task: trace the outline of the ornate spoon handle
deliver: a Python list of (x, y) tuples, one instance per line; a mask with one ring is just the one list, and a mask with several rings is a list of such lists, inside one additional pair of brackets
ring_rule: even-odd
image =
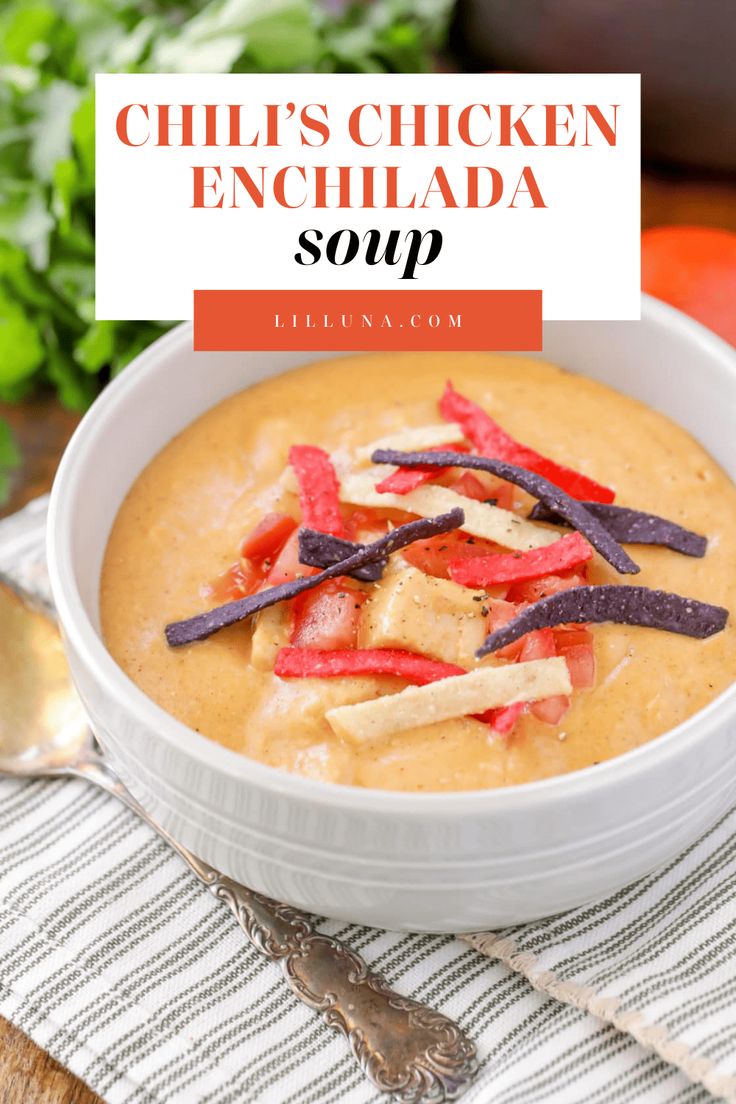
[(252, 943), (270, 958), (280, 963), (285, 977), (296, 996), (318, 1012), (328, 1025), (344, 1035), (362, 1071), (380, 1091), (393, 1094), (403, 1104), (450, 1101), (459, 1095), (476, 1072), (475, 1047), (449, 1018), (391, 990), (382, 977), (370, 971), (364, 960), (341, 941), (315, 932), (307, 915), (258, 894), (209, 868), (209, 875), (201, 875), (216, 896), (227, 903)]
[(102, 756), (95, 755), (77, 766), (75, 773), (99, 785), (123, 801), (171, 845), (215, 897), (227, 904), (250, 941), (267, 957), (280, 964), (286, 980), (297, 997), (321, 1014), (328, 1025), (344, 1035), (360, 1068), (379, 1091), (392, 1094), (402, 1104), (435, 1104), (457, 1098), (477, 1072), (475, 1047), (452, 1020), (418, 1002), (395, 993), (381, 976), (370, 971), (365, 961), (340, 940), (315, 932), (308, 915), (265, 897), (228, 878), (192, 854), (147, 814)]

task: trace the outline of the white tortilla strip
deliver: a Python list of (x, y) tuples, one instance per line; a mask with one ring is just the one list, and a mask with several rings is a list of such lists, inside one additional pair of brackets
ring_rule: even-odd
[(368, 462), (376, 449), (391, 449), (403, 451), (420, 451), (446, 444), (464, 441), (463, 429), (457, 424), (451, 422), (415, 427), (408, 427), (375, 440), (371, 443), (356, 448), (355, 455), (357, 461), (363, 463)]
[[(368, 464), (373, 453), (378, 448), (405, 451), (420, 451), (446, 444), (453, 444), (465, 440), (462, 428), (457, 423), (440, 423), (400, 430), (358, 447), (352, 453), (341, 447), (329, 455), (340, 481), (348, 476), (356, 464), (362, 466)], [(298, 493), (298, 484), (292, 468), (288, 464), (278, 480), (282, 488), (291, 493)], [(383, 466), (373, 469), (378, 473), (374, 481), (378, 482), (397, 468), (389, 466)]]
[(559, 539), (559, 533), (542, 527), (511, 512), (467, 497), (440, 485), (428, 484), (402, 495), (378, 492), (375, 488), (376, 475), (374, 469), (370, 472), (349, 475), (341, 483), (340, 497), (344, 502), (359, 506), (393, 508), (427, 518), (433, 517), (457, 507), (462, 508), (465, 514), (463, 530), (475, 536), (490, 540), (513, 550), (523, 551), (548, 545)]
[(255, 669), (272, 672), (279, 649), (289, 644), (291, 621), (291, 611), (288, 603), (279, 603), (261, 610), (255, 618), (251, 641), (250, 663)]
[(535, 701), (558, 695), (569, 695), (572, 691), (567, 664), (562, 656), (510, 665), (482, 668), (463, 675), (453, 676), (422, 686), (410, 686), (399, 692), (360, 703), (333, 708), (326, 712), (326, 718), (336, 734), (357, 744), (384, 739), (395, 732), (482, 712), (521, 701)]

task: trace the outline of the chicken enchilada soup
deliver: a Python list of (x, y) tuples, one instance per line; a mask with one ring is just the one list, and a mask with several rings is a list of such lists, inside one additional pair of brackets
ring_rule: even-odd
[(336, 783), (417, 791), (477, 789), (527, 782), (599, 763), (660, 735), (698, 711), (730, 684), (736, 664), (736, 631), (727, 613), (736, 602), (736, 488), (701, 446), (665, 416), (603, 385), (538, 360), (491, 354), (399, 354), (329, 359), (259, 383), (212, 408), (169, 443), (139, 476), (122, 505), (109, 538), (101, 579), (101, 620), (106, 645), (123, 670), (159, 705), (202, 735), (263, 763)]

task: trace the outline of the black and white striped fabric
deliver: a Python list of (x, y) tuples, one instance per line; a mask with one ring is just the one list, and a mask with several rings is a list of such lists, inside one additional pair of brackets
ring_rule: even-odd
[[(226, 909), (210, 898), (157, 838), (112, 798), (79, 781), (0, 781), (0, 1012), (114, 1104), (384, 1104), (362, 1077), (340, 1038), (293, 998), (277, 970), (248, 945)], [(734, 812), (665, 869), (600, 903), (536, 924), (458, 939), (450, 936), (403, 935), (324, 921), (321, 929), (345, 938), (400, 990), (436, 1006), (457, 1020), (478, 1043), (482, 1071), (463, 1099), (469, 1104), (697, 1104), (718, 1099), (736, 1100), (736, 815)], [(0, 525), (0, 573), (45, 597), (42, 543), (46, 506), (42, 500)]]

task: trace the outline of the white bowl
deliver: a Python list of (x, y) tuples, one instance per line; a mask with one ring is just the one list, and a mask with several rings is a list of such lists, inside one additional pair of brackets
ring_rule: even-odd
[[(507, 789), (438, 794), (387, 792), (322, 783), (265, 766), (221, 747), (184, 726), (147, 698), (113, 661), (100, 638), (98, 592), (101, 565), (109, 530), (124, 496), (141, 470), (169, 439), (209, 407), (249, 384), (321, 356), (307, 353), (193, 353), (190, 326), (180, 326), (149, 348), (102, 394), (79, 427), (62, 461), (51, 498), (48, 547), (52, 585), (72, 672), (97, 737), (136, 796), (177, 838), (214, 866), (269, 896), (332, 917), (396, 929), (463, 932), (525, 921), (564, 910), (615, 890), (667, 860), (717, 819), (736, 797), (736, 688), (732, 688), (686, 723), (640, 748), (587, 770)], [(688, 428), (735, 478), (736, 353), (686, 316), (645, 298), (641, 322), (547, 324), (544, 356), (643, 400)]]

